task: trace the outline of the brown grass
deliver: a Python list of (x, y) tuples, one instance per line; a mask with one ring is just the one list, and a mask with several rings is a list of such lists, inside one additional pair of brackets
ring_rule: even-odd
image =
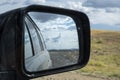
[(114, 77), (120, 78), (120, 32), (110, 31), (106, 31), (92, 30), (91, 35), (92, 33), (91, 50), (91, 56), (90, 60), (88, 64), (85, 68), (81, 69), (80, 72), (85, 72), (90, 74), (91, 75), (97, 75), (101, 76), (99, 75), (103, 76)]

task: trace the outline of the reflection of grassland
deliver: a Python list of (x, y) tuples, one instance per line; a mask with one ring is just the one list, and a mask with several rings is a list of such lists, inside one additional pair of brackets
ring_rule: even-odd
[(90, 73), (88, 74), (92, 75), (107, 76), (112, 77), (116, 77), (120, 78), (120, 32), (105, 31), (101, 31), (93, 30), (91, 34), (92, 34), (92, 39), (91, 44), (92, 42), (91, 48), (92, 46), (91, 51), (91, 56), (90, 60), (88, 64), (85, 68), (81, 69), (80, 72)]

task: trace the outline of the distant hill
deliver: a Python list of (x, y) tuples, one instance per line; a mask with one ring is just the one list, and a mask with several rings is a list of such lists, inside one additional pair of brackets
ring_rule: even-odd
[(102, 30), (109, 30), (120, 31), (120, 25), (119, 24), (115, 26), (104, 24), (91, 24), (91, 28), (93, 29)]

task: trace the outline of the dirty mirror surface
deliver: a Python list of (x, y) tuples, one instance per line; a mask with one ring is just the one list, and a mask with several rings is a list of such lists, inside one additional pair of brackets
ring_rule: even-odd
[(48, 13), (38, 12), (30, 12), (25, 16), (24, 35), (24, 56), (25, 69), (30, 72), (42, 71), (45, 70), (58, 68), (68, 66), (73, 65), (78, 63), (79, 55), (79, 44), (77, 31), (76, 26), (76, 24), (72, 18), (68, 16), (64, 15)]

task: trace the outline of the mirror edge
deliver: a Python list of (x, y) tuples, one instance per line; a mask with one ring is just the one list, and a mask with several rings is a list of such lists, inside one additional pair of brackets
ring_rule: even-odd
[[(82, 23), (82, 29), (81, 33), (82, 31), (83, 40), (84, 44), (83, 42), (84, 49), (83, 47), (83, 54), (85, 51), (85, 55), (84, 53), (80, 61), (81, 62), (77, 64), (72, 66), (62, 68), (50, 70), (48, 70), (37, 72), (30, 73), (25, 70), (24, 59), (24, 45), (21, 49), (21, 54), (18, 56), (20, 56), (18, 60), (19, 62), (18, 66), (20, 67), (17, 67), (19, 72), (20, 72), (20, 74), (26, 77), (30, 78), (34, 78), (43, 76), (53, 74), (64, 72), (74, 70), (79, 69), (85, 66), (87, 63), (89, 59), (90, 53), (90, 26), (88, 17), (84, 13), (72, 10), (65, 9), (53, 7), (45, 6), (31, 5), (33, 6), (29, 6), (25, 8), (21, 9), (21, 15), (19, 17), (19, 26), (22, 26), (22, 30), (24, 31), (23, 26), (24, 21), (24, 17), (26, 14), (26, 13), (31, 11), (46, 12), (60, 14), (67, 15), (73, 18), (73, 17), (79, 20), (76, 21), (81, 21)], [(24, 43), (24, 32), (21, 33), (23, 37), (22, 36), (22, 41), (20, 42)], [(80, 25), (79, 23), (78, 27)], [(80, 36), (79, 33), (78, 36)]]

